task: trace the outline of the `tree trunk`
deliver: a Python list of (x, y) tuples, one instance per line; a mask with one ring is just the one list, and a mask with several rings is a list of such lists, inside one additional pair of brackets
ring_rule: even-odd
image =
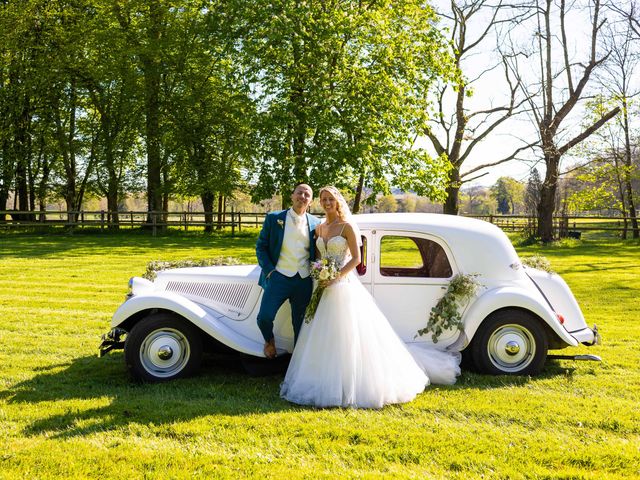
[(46, 201), (48, 189), (48, 184), (50, 172), (50, 162), (48, 161), (46, 156), (43, 156), (42, 167), (42, 172), (39, 183), (37, 189), (37, 198), (39, 205), (39, 210), (41, 213), (40, 217), (40, 221), (44, 222), (46, 219), (46, 215), (42, 212), (46, 212)]
[(221, 194), (219, 194), (218, 199), (217, 225), (217, 230), (221, 230), (223, 228), (224, 214), (224, 196)]
[(629, 132), (630, 128), (629, 126), (628, 109), (626, 98), (623, 98), (623, 128), (625, 135), (625, 159), (624, 182), (625, 186), (628, 211), (631, 221), (633, 233), (632, 234), (633, 238), (636, 239), (640, 237), (640, 232), (637, 219), (633, 189), (631, 178), (632, 178), (631, 172), (633, 168), (630, 136)]
[(20, 211), (29, 211), (28, 175), (29, 151), (28, 145), (29, 139), (29, 134), (28, 130), (30, 122), (28, 99), (25, 99), (25, 104), (16, 125), (15, 144), (14, 152), (16, 153), (15, 188), (15, 194), (18, 200), (17, 209)]
[(204, 231), (207, 233), (211, 233), (213, 230), (213, 210), (215, 198), (215, 193), (208, 191), (202, 194), (201, 198), (203, 206), (205, 222), (205, 226)]
[[(7, 141), (2, 142), (2, 150), (1, 154), (3, 159), (2, 166), (2, 176), (0, 184), (0, 210), (6, 210), (10, 187), (13, 177), (12, 159), (10, 158), (9, 145)], [(0, 222), (4, 221), (4, 215), (0, 215)]]
[(144, 72), (145, 126), (145, 135), (147, 155), (147, 181), (148, 223), (152, 223), (151, 212), (161, 212), (163, 207), (161, 173), (160, 130), (160, 95), (161, 77), (159, 51), (160, 29), (162, 17), (161, 6), (153, 2), (149, 2), (149, 17), (150, 25), (147, 32), (149, 44), (149, 52), (141, 56)]
[(460, 178), (459, 168), (454, 165), (449, 175), (449, 179), (446, 190), (447, 197), (443, 206), (443, 213), (451, 215), (457, 215), (459, 211), (459, 200)]
[(73, 78), (70, 85), (71, 91), (69, 101), (69, 126), (65, 136), (61, 130), (61, 142), (64, 149), (63, 157), (65, 165), (66, 180), (64, 196), (68, 212), (68, 221), (72, 224), (76, 222), (76, 181), (77, 171), (76, 167), (74, 142), (75, 138), (76, 104), (76, 82)]
[(365, 170), (364, 166), (361, 170), (359, 178), (353, 205), (352, 213), (357, 214), (360, 210), (360, 205), (362, 200), (364, 184), (365, 174)]
[(119, 182), (116, 173), (113, 169), (110, 169), (108, 173), (107, 198), (107, 205), (109, 224), (108, 228), (111, 230), (119, 230), (119, 215), (118, 211), (119, 207)]
[(538, 235), (543, 243), (547, 243), (553, 241), (553, 216), (555, 209), (555, 205), (560, 157), (560, 155), (545, 154), (546, 171), (545, 178), (542, 184), (540, 194), (540, 200), (537, 208), (538, 226)]
[(29, 211), (28, 198), (27, 173), (26, 162), (28, 160), (21, 155), (17, 160), (15, 175), (15, 194), (17, 201), (17, 209), (20, 211)]

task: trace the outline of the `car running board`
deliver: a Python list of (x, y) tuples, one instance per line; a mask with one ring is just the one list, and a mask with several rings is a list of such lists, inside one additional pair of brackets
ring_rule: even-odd
[(582, 354), (580, 355), (547, 355), (547, 359), (558, 359), (573, 360), (590, 361), (594, 361), (601, 362), (602, 361), (601, 357), (591, 354)]

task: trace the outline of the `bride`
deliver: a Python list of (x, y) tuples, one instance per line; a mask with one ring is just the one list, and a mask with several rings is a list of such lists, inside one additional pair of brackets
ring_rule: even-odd
[(325, 222), (316, 228), (316, 250), (318, 257), (333, 257), (342, 267), (338, 277), (327, 284), (313, 319), (303, 325), (284, 380), (281, 386), (281, 396), (294, 403), (322, 407), (336, 406), (364, 408), (380, 408), (387, 404), (403, 403), (413, 400), (430, 382), (452, 384), (460, 373), (460, 354), (428, 348), (414, 347), (409, 350), (392, 328), (368, 292), (352, 271), (361, 262), (359, 245), (360, 237), (358, 227), (351, 221), (348, 206), (342, 194), (333, 186), (320, 189), (320, 203), (326, 214)]

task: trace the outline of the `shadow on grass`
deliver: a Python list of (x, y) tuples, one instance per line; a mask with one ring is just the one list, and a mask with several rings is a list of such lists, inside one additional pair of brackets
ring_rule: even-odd
[[(22, 434), (29, 436), (45, 434), (55, 438), (67, 438), (114, 430), (133, 425), (160, 425), (186, 421), (210, 415), (232, 416), (286, 411), (299, 408), (279, 398), (279, 387), (287, 363), (276, 367), (258, 369), (259, 377), (246, 373), (238, 355), (207, 356), (198, 376), (159, 384), (141, 384), (131, 381), (125, 371), (123, 354), (118, 351), (100, 359), (96, 356), (79, 357), (68, 364), (53, 365), (40, 369), (33, 378), (19, 383), (0, 393), (0, 397), (12, 404), (28, 404), (34, 406), (51, 402), (62, 402), (67, 405), (64, 413), (46, 414), (26, 427)], [(85, 401), (96, 406), (84, 409)]]
[(558, 361), (549, 359), (551, 360), (547, 360), (543, 371), (538, 375), (533, 377), (524, 375), (488, 375), (476, 373), (473, 371), (464, 369), (456, 384), (449, 386), (432, 386), (436, 388), (445, 388), (455, 390), (462, 390), (471, 388), (482, 390), (489, 390), (507, 387), (516, 387), (538, 382), (557, 377), (571, 377), (576, 370), (574, 365), (569, 366), (561, 365)]
[[(288, 361), (286, 357), (276, 364), (253, 360), (247, 369), (239, 355), (212, 355), (206, 357), (198, 376), (159, 384), (139, 384), (130, 380), (125, 371), (122, 352), (116, 352), (101, 358), (90, 356), (80, 357), (68, 363), (39, 368), (35, 376), (0, 393), (1, 398), (11, 404), (26, 404), (47, 409), (47, 403), (62, 402), (66, 405), (64, 412), (50, 415), (42, 412), (41, 417), (23, 429), (24, 436), (46, 435), (55, 438), (68, 438), (141, 425), (165, 425), (212, 415), (232, 416), (281, 412), (312, 408), (290, 404), (279, 397), (279, 389)], [(449, 386), (433, 386), (426, 389), (451, 390), (479, 389), (486, 390), (520, 386), (559, 375), (571, 375), (573, 369), (562, 368), (555, 362), (550, 362), (539, 377), (515, 376), (487, 376), (464, 371), (457, 384)], [(84, 409), (85, 401), (97, 406)]]
[(122, 249), (126, 254), (147, 253), (150, 249), (175, 252), (184, 251), (194, 248), (247, 248), (253, 250), (255, 247), (256, 231), (243, 232), (234, 236), (224, 233), (182, 232), (168, 232), (154, 237), (147, 231), (129, 231), (100, 233), (95, 231), (77, 232), (72, 235), (67, 233), (45, 234), (24, 234), (0, 235), (0, 257), (7, 256), (18, 258), (29, 258), (54, 256), (63, 253), (71, 258), (77, 250), (77, 255), (85, 256), (88, 249), (94, 254), (111, 252), (115, 249)]

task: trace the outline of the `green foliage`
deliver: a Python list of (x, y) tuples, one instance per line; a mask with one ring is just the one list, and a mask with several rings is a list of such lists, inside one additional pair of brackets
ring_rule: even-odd
[(525, 187), (522, 183), (510, 177), (500, 177), (497, 181), (491, 188), (491, 195), (498, 205), (497, 212), (503, 214), (514, 214), (519, 213), (523, 204)]
[(255, 88), (262, 113), (259, 122), (261, 160), (256, 168), (257, 188), (253, 191), (255, 199), (268, 198), (276, 192), (288, 192), (297, 181), (307, 181), (314, 185), (334, 183), (351, 190), (361, 182), (374, 193), (388, 193), (390, 179), (438, 195), (441, 182), (439, 178), (446, 170), (447, 162), (412, 147), (412, 141), (423, 129), (427, 107), (426, 97), (434, 79), (449, 74), (453, 67), (446, 53), (446, 45), (434, 25), (435, 13), (422, 2), (411, 0), (358, 3), (333, 0), (328, 2), (279, 3), (269, 2), (248, 5), (250, 12), (243, 12), (249, 31), (244, 39), (243, 50), (253, 68)]
[(570, 195), (567, 201), (567, 206), (570, 210), (577, 211), (585, 211), (603, 209), (611, 209), (622, 210), (622, 203), (616, 194), (620, 189), (620, 178), (624, 175), (625, 167), (609, 163), (605, 158), (593, 164), (583, 168), (576, 180), (580, 183), (580, 187)]
[(421, 336), (431, 332), (432, 342), (437, 343), (440, 335), (445, 331), (453, 329), (462, 330), (462, 310), (470, 298), (474, 296), (479, 286), (475, 275), (465, 274), (458, 274), (452, 278), (445, 293), (430, 311), (426, 327), (418, 330), (417, 336)]
[(194, 267), (216, 266), (231, 265), (237, 265), (242, 263), (238, 259), (231, 257), (215, 257), (196, 260), (191, 259), (168, 261), (161, 261), (155, 260), (148, 263), (146, 270), (142, 277), (152, 281), (156, 278), (158, 272), (163, 270), (179, 268)]
[(524, 206), (526, 215), (535, 216), (537, 215), (537, 208), (539, 204), (542, 186), (542, 181), (539, 173), (537, 169), (533, 168), (527, 182), (526, 188), (524, 194)]
[(208, 356), (197, 377), (159, 385), (135, 385), (128, 379), (121, 351), (97, 358), (100, 335), (108, 330), (111, 316), (122, 300), (127, 280), (156, 257), (169, 260), (233, 256), (246, 263), (255, 262), (255, 231), (251, 237), (228, 237), (190, 233), (149, 237), (139, 233), (52, 235), (3, 234), (0, 238), (0, 385), (0, 478), (57, 478), (325, 478), (544, 479), (619, 480), (637, 477), (640, 434), (640, 343), (639, 304), (640, 251), (638, 241), (585, 241), (561, 247), (554, 245), (519, 248), (520, 255), (545, 254), (573, 290), (589, 324), (597, 323), (604, 338), (603, 345), (588, 348), (582, 345), (560, 353), (595, 354), (603, 357), (603, 363), (550, 360), (541, 377), (483, 376), (465, 371), (455, 386), (430, 386), (412, 402), (379, 410), (313, 409), (289, 404), (277, 395), (284, 373), (254, 377), (242, 371), (239, 357)]

